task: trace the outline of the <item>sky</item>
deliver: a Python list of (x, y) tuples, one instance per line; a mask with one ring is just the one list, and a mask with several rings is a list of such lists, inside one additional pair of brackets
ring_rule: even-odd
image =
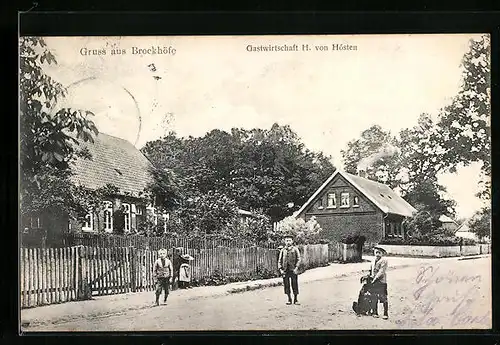
[[(47, 37), (46, 42), (59, 63), (46, 68), (47, 72), (68, 88), (68, 95), (62, 104), (94, 111), (94, 120), (101, 132), (127, 139), (140, 149), (147, 141), (158, 139), (171, 129), (181, 136), (201, 136), (213, 129), (229, 130), (234, 127), (247, 128), (270, 128), (273, 123), (291, 126), (309, 149), (331, 155), (334, 166), (342, 168), (341, 153), (348, 141), (358, 138), (362, 131), (375, 124), (394, 133), (415, 125), (421, 113), (437, 114), (459, 90), (461, 79), (460, 61), (468, 48), (468, 40), (479, 35), (446, 35), (267, 36), (165, 37)], [(453, 174), (442, 175), (439, 180), (447, 187), (449, 196), (458, 202), (457, 211), (459, 217), (470, 217), (483, 204), (475, 197), (480, 165), (474, 164)], [(271, 45), (296, 47), (297, 51), (254, 51), (256, 47)], [(333, 50), (335, 44), (348, 46), (351, 50)], [(151, 54), (153, 48), (159, 48), (164, 54)], [(138, 49), (149, 49), (149, 53), (137, 54)], [(111, 54), (113, 50), (125, 51), (125, 54)], [(316, 50), (320, 46), (326, 46), (328, 50)]]

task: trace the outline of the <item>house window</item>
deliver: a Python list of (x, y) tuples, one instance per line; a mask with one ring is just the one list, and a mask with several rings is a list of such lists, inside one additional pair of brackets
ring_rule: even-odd
[(318, 209), (323, 209), (323, 199), (321, 198), (319, 199), (318, 200)]
[(403, 236), (402, 227), (401, 223), (396, 223), (396, 236), (401, 237)]
[(93, 222), (94, 224), (94, 217), (92, 212), (89, 212), (85, 217), (84, 224), (83, 222), (82, 230), (87, 231), (93, 231), (94, 229)]
[(341, 203), (340, 207), (342, 208), (346, 208), (349, 207), (349, 193), (345, 192), (343, 193), (341, 193)]
[(386, 236), (389, 237), (393, 237), (392, 231), (393, 227), (392, 229), (392, 223), (388, 223), (390, 222), (386, 223)]
[(129, 204), (124, 204), (126, 203), (122, 204), (123, 208), (124, 216), (124, 231), (130, 231), (131, 227), (131, 205)]
[(30, 228), (34, 229), (38, 229), (41, 228), (41, 224), (40, 219), (39, 217), (30, 217)]
[(358, 196), (354, 196), (353, 199), (353, 207), (359, 207), (359, 198)]
[(113, 229), (113, 207), (112, 202), (108, 201), (104, 201), (104, 230), (110, 233)]
[(328, 196), (327, 208), (336, 208), (336, 194), (334, 193), (329, 193)]
[(142, 206), (137, 206), (136, 211), (136, 215), (143, 215), (143, 211)]

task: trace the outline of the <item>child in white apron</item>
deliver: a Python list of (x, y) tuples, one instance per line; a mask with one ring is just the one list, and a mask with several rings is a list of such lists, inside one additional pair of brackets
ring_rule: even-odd
[(191, 281), (191, 265), (188, 263), (193, 260), (194, 260), (194, 258), (187, 254), (181, 256), (183, 261), (181, 265), (180, 264), (179, 277), (179, 287), (183, 289), (185, 288), (189, 288), (190, 286), (189, 285)]

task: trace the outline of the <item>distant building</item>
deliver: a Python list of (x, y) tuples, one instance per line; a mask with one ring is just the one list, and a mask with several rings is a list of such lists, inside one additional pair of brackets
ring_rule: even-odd
[(416, 209), (407, 202), (388, 186), (363, 177), (336, 170), (299, 210), (294, 217), (301, 218), (307, 221), (314, 216), (324, 232), (325, 238), (336, 241), (340, 240), (344, 235), (357, 234), (365, 236), (367, 243), (376, 243), (386, 238), (399, 237), (404, 238), (406, 234), (403, 224), (405, 218), (412, 217)]
[[(465, 238), (472, 239), (476, 241), (480, 240), (477, 235), (473, 232), (471, 230), (468, 224), (468, 221), (466, 221), (463, 223), (456, 229), (455, 236)], [(489, 242), (489, 238), (485, 238), (486, 242)]]
[(439, 219), (440, 222), (442, 223), (441, 228), (446, 230), (449, 231), (456, 231), (458, 227), (458, 225), (454, 220), (449, 217), (445, 215), (441, 215)]

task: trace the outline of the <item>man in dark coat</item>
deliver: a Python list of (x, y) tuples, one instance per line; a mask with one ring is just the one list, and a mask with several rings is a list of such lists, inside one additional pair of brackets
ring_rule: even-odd
[(290, 234), (284, 237), (285, 241), (285, 247), (281, 249), (278, 260), (278, 268), (283, 278), (284, 286), (284, 291), (288, 298), (287, 305), (291, 305), (292, 303), (291, 293), (290, 288), (290, 284), (294, 295), (293, 304), (299, 304), (298, 299), (299, 290), (298, 285), (298, 274), (301, 257), (299, 249), (293, 245), (293, 238)]

